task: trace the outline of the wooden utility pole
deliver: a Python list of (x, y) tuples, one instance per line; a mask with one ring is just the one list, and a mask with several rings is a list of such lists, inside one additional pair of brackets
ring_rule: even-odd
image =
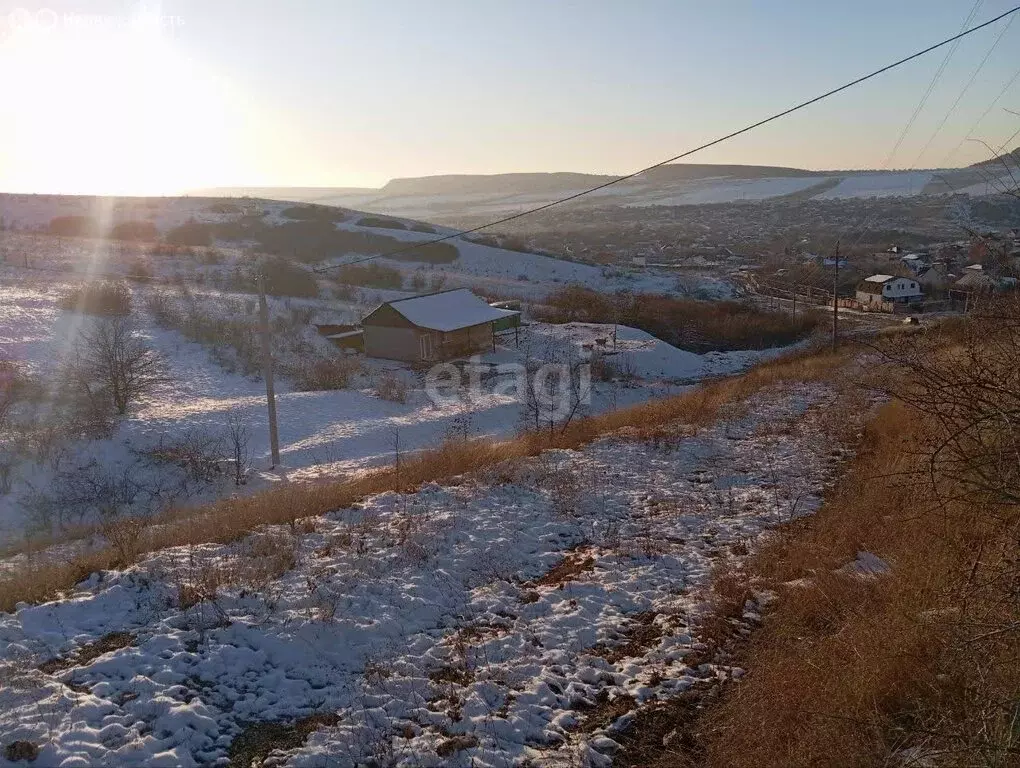
[(257, 280), (259, 296), (259, 314), (263, 369), (266, 387), (271, 453), (272, 469), (279, 465), (280, 461), (276, 403), (275, 399), (274, 378), (269, 317), (263, 273), (260, 268)]
[(832, 342), (832, 350), (836, 352), (838, 340), (838, 288), (839, 266), (839, 240), (837, 240), (835, 247), (834, 269), (833, 290)]

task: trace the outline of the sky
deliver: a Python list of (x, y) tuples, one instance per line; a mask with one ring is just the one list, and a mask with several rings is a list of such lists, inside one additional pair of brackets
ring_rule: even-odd
[[(973, 11), (973, 25), (1008, 10), (1015, 0), (768, 0), (140, 0), (0, 0), (0, 191), (81, 194), (172, 194), (218, 186), (381, 186), (391, 178), (452, 173), (567, 171), (621, 174), (647, 166), (797, 103), (957, 33)], [(783, 165), (815, 169), (943, 167), (969, 164), (990, 154), (972, 135), (998, 148), (1020, 124), (1020, 77), (988, 111), (1020, 66), (1020, 20), (1004, 20), (961, 41), (899, 148), (893, 148), (945, 58), (945, 48), (813, 107), (692, 157), (689, 162)]]

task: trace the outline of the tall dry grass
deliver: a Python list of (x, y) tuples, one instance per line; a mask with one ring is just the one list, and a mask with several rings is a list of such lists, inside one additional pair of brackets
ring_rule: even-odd
[[(860, 452), (820, 510), (769, 539), (738, 572), (725, 574), (718, 585), (719, 604), (740, 607), (752, 588), (777, 594), (763, 625), (735, 662), (749, 672), (691, 722), (686, 709), (678, 709), (672, 723), (665, 717), (664, 732), (681, 722), (688, 736), (682, 748), (646, 751), (628, 765), (659, 766), (795, 767), (822, 766), (1020, 766), (1020, 509), (1003, 489), (982, 481), (989, 440), (974, 467), (961, 469), (958, 455), (943, 457), (947, 426), (942, 406), (971, 391), (971, 401), (989, 395), (979, 392), (983, 382), (994, 395), (992, 411), (1012, 424), (1017, 417), (1017, 375), (991, 365), (971, 347), (966, 356), (979, 362), (966, 368), (955, 337), (939, 353), (937, 344), (879, 384), (909, 396), (886, 404), (868, 426)], [(889, 572), (862, 574), (848, 567), (862, 550), (877, 555), (889, 565)], [(969, 342), (990, 350), (989, 333), (1001, 335), (1001, 329), (973, 335)], [(926, 378), (938, 365), (944, 365), (942, 378)], [(1001, 458), (1017, 462), (1010, 443)], [(995, 434), (1001, 448), (1001, 433), (982, 426), (982, 434)], [(1011, 411), (1002, 411), (1004, 399), (1015, 403)]]
[(110, 545), (84, 553), (64, 563), (37, 557), (0, 577), (0, 611), (11, 611), (18, 602), (36, 603), (55, 597), (95, 571), (132, 565), (148, 552), (174, 546), (235, 541), (262, 525), (290, 523), (345, 507), (369, 496), (394, 489), (408, 491), (424, 484), (491, 467), (505, 460), (534, 455), (550, 447), (574, 448), (626, 428), (637, 439), (649, 439), (670, 430), (677, 422), (698, 427), (714, 423), (724, 413), (734, 416), (748, 397), (766, 388), (792, 382), (828, 379), (847, 363), (848, 355), (805, 350), (759, 365), (740, 376), (703, 385), (681, 395), (652, 401), (571, 423), (550, 432), (540, 431), (503, 441), (487, 440), (456, 441), (402, 458), (398, 466), (371, 471), (348, 480), (283, 486), (251, 496), (227, 499), (195, 509), (177, 510), (158, 517), (134, 539), (132, 551)]

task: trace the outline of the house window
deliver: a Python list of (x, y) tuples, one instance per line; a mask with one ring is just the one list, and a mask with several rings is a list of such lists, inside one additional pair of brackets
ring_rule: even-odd
[(421, 359), (426, 360), (430, 359), (432, 355), (432, 338), (430, 334), (423, 334), (419, 336)]

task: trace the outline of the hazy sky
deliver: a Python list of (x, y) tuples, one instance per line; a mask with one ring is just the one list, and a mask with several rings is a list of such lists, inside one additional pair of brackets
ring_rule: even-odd
[[(524, 171), (629, 172), (736, 128), (958, 32), (975, 0), (697, 0), (286, 0), (46, 1), (0, 0), (0, 191), (170, 193), (208, 186), (249, 185), (374, 186), (396, 176)], [(690, 162), (726, 162), (828, 168), (881, 167), (944, 56), (944, 49), (816, 107), (691, 158)], [(1001, 22), (962, 41), (891, 167), (964, 165), (988, 155), (980, 144), (960, 141), (1020, 66), (1020, 20), (1013, 23), (926, 153), (922, 149), (1006, 23)], [(1020, 109), (1019, 79), (974, 132), (998, 147), (1020, 126), (1020, 119), (1002, 108)], [(974, 23), (1006, 11), (1014, 0), (982, 0)]]

